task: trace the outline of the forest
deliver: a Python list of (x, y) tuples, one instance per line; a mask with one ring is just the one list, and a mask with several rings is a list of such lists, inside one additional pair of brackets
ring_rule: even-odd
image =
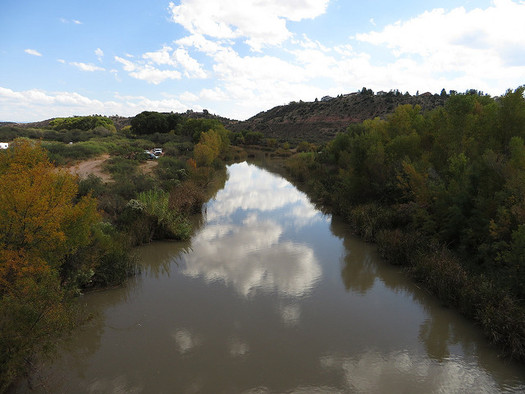
[(525, 360), (525, 87), (520, 87), (497, 99), (473, 91), (451, 95), (444, 106), (425, 113), (417, 106), (401, 105), (386, 119), (377, 118), (350, 125), (345, 133), (340, 133), (318, 152), (305, 152), (288, 159), (287, 166), (294, 178), (303, 182), (304, 186), (318, 203), (329, 206), (354, 226), (356, 232), (367, 240), (376, 242), (382, 255), (392, 263), (403, 267), (445, 304), (457, 308), (480, 325), (491, 340), (501, 345), (510, 356)]

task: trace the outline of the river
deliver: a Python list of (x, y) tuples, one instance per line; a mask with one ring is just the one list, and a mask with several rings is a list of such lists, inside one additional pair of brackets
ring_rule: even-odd
[(315, 209), (306, 196), (283, 178), (253, 165), (242, 163), (229, 166), (227, 183), (207, 204), (200, 226), (189, 242), (156, 242), (137, 249), (143, 271), (123, 287), (85, 295), (82, 301), (95, 318), (63, 344), (56, 360), (40, 370), (33, 380), (37, 392), (72, 393), (459, 393), (521, 392), (525, 390), (525, 370), (523, 366), (502, 359), (474, 325), (412, 283), (400, 270), (381, 261), (374, 246), (355, 238), (346, 224)]

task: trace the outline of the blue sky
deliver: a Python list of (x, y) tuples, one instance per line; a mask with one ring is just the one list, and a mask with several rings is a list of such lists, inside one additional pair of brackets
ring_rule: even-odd
[(525, 83), (525, 0), (430, 0), (424, 1), (346, 0), (144, 0), (0, 0), (0, 121), (34, 121), (59, 116), (98, 114), (132, 116), (144, 110), (181, 112), (206, 109), (219, 115), (242, 120), (275, 106), (298, 100), (310, 101), (323, 96), (350, 93), (365, 86), (375, 91), (396, 89), (412, 93), (429, 91), (439, 93), (441, 89), (463, 91), (474, 88), (496, 96)]

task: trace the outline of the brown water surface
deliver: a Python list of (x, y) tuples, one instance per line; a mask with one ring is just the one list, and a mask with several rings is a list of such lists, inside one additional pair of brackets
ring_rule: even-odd
[(125, 287), (86, 295), (82, 301), (97, 317), (65, 343), (57, 361), (43, 369), (33, 379), (38, 391), (59, 393), (464, 393), (521, 392), (525, 390), (525, 373), (523, 366), (500, 359), (476, 327), (414, 285), (397, 269), (382, 262), (373, 246), (354, 238), (345, 224), (316, 210), (307, 197), (284, 179), (255, 166), (242, 163), (228, 167), (229, 178), (225, 186), (207, 205), (204, 223), (189, 242), (156, 242), (138, 249), (142, 265), (142, 274), (130, 280)]

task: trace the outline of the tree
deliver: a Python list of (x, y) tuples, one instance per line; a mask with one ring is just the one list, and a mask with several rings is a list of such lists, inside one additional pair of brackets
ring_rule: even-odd
[(170, 131), (170, 126), (178, 124), (177, 123), (176, 119), (171, 117), (169, 119), (166, 115), (156, 112), (144, 111), (132, 118), (131, 123), (132, 131), (136, 134), (140, 134), (142, 135), (147, 134), (162, 133), (166, 133)]
[(89, 240), (90, 225), (97, 221), (96, 200), (86, 196), (77, 203), (73, 203), (78, 189), (74, 176), (55, 169), (48, 159), (46, 153), (39, 145), (35, 145), (27, 140), (17, 140), (0, 160), (0, 183), (2, 187), (0, 194), (0, 246), (3, 251), (8, 250), (15, 251), (22, 250), (29, 256), (43, 259), (54, 268), (59, 268), (66, 255), (74, 253), (77, 248), (88, 244)]
[(91, 226), (99, 220), (94, 199), (86, 195), (76, 203), (77, 185), (73, 176), (56, 170), (49, 161), (44, 149), (28, 140), (18, 139), (0, 156), (0, 267), (0, 392), (24, 369), (27, 362), (35, 352), (48, 350), (60, 335), (74, 326), (75, 318), (69, 303), (71, 299), (67, 284), (75, 282), (76, 276), (83, 268), (70, 269), (71, 256), (91, 241)]
[(74, 116), (76, 117), (62, 118), (56, 118), (51, 121), (50, 124), (55, 130), (79, 130), (88, 131), (100, 127), (108, 130), (113, 132), (117, 131), (112, 120), (106, 117), (102, 116)]
[(501, 107), (499, 113), (499, 134), (502, 146), (507, 146), (511, 138), (515, 136), (525, 138), (525, 98), (524, 100), (525, 85), (518, 88), (513, 92), (509, 89), (506, 93), (500, 100)]
[(194, 156), (198, 166), (208, 166), (218, 157), (221, 152), (221, 139), (219, 134), (214, 130), (210, 130), (206, 132), (201, 134), (200, 141), (194, 148)]

